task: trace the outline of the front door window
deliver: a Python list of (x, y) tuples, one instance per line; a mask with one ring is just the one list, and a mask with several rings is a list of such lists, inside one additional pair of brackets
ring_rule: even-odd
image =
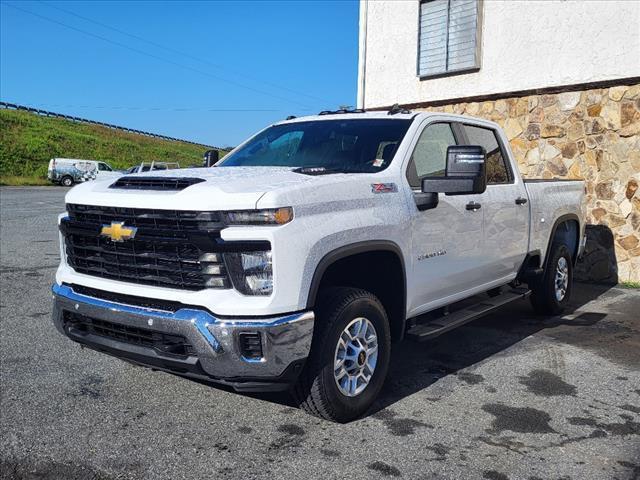
[(449, 123), (437, 123), (430, 125), (424, 129), (413, 151), (407, 171), (407, 180), (413, 189), (420, 190), (422, 179), (426, 177), (445, 176), (447, 148), (452, 145), (456, 145), (456, 141), (451, 127)]

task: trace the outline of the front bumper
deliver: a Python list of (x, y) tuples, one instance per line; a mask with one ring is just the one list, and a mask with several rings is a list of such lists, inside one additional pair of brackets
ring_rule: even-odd
[[(263, 319), (221, 319), (206, 310), (185, 306), (174, 311), (169, 311), (119, 303), (75, 292), (72, 286), (54, 284), (52, 288), (54, 300), (53, 321), (59, 331), (73, 340), (89, 347), (135, 363), (178, 374), (231, 385), (237, 390), (252, 391), (286, 389), (296, 379), (310, 350), (313, 332), (314, 314), (310, 311)], [(166, 335), (183, 337), (189, 345), (189, 354), (177, 355), (148, 345), (132, 342), (132, 332), (140, 332), (144, 335)], [(258, 334), (262, 349), (262, 358), (248, 358), (243, 355), (239, 337), (243, 334)], [(77, 328), (71, 318), (85, 318), (118, 328), (109, 335), (105, 335)]]

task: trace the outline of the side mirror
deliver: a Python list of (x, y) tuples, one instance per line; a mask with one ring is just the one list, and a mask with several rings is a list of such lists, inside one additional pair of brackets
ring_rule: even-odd
[(414, 198), (416, 205), (417, 209), (420, 211), (428, 210), (437, 207), (439, 201), (439, 197), (438, 193), (426, 193), (423, 192), (419, 193), (414, 193)]
[(219, 152), (216, 150), (209, 150), (204, 153), (203, 158), (203, 164), (202, 166), (206, 168), (212, 166), (218, 161), (219, 157)]
[(483, 193), (486, 189), (486, 154), (484, 148), (480, 146), (473, 146), (465, 145), (463, 146), (449, 146), (447, 150), (447, 157), (446, 172), (444, 177), (432, 177), (424, 178), (422, 182), (422, 192), (426, 194), (437, 193), (444, 193), (448, 195), (479, 194)]

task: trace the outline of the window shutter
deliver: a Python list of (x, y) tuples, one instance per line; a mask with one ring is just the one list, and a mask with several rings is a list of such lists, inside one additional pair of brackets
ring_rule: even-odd
[(448, 47), (448, 62), (447, 69), (448, 71), (472, 68), (476, 66), (476, 48), (477, 26), (477, 0), (453, 0), (450, 5)]
[(419, 69), (421, 75), (425, 75), (436, 74), (446, 72), (447, 34), (448, 12), (448, 0), (434, 0), (421, 4)]
[(477, 49), (478, 27), (478, 0), (430, 0), (422, 3), (420, 8), (419, 75), (434, 75), (478, 67)]

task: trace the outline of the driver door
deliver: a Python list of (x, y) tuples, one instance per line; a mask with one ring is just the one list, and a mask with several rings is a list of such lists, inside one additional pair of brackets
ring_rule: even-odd
[[(482, 203), (478, 194), (449, 196), (439, 193), (439, 204), (433, 209), (420, 211), (413, 201), (411, 207), (412, 278), (409, 311), (412, 316), (451, 302), (451, 297), (478, 286), (482, 282), (483, 252), (483, 211), (467, 208), (473, 202)], [(421, 192), (422, 178), (445, 175), (447, 147), (461, 143), (462, 137), (456, 125), (444, 122), (436, 122), (425, 126), (415, 144), (406, 171), (407, 180), (414, 193)]]

